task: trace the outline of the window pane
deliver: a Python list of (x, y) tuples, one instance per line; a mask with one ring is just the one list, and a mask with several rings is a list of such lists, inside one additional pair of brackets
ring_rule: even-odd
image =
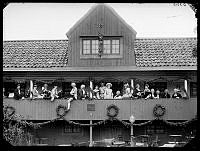
[(83, 40), (83, 54), (90, 54), (90, 40)]
[(98, 43), (99, 45), (98, 41), (99, 40), (92, 40), (92, 54), (98, 54)]
[(111, 53), (110, 48), (111, 44), (110, 46), (110, 40), (104, 40), (103, 43), (103, 49), (104, 47), (103, 53), (106, 54), (110, 54)]
[(120, 50), (119, 44), (119, 40), (112, 40), (112, 53), (119, 53), (119, 48)]

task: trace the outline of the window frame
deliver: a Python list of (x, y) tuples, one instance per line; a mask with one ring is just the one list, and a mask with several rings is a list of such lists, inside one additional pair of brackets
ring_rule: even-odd
[[(110, 42), (110, 53), (103, 53), (101, 57), (98, 56), (98, 53), (92, 53), (92, 40), (98, 40), (98, 36), (80, 36), (80, 59), (84, 59), (93, 58), (97, 59), (104, 58), (123, 58), (123, 41), (122, 36), (104, 36), (104, 39), (102, 40), (109, 40)], [(83, 51), (84, 51), (83, 46), (84, 40), (90, 40), (90, 54), (84, 54)], [(113, 40), (118, 40), (119, 42), (119, 53), (113, 53)], [(104, 45), (104, 42), (103, 43)]]

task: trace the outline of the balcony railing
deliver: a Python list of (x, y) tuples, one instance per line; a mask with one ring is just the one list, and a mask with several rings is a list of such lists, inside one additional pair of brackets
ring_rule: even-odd
[[(121, 120), (129, 120), (131, 114), (133, 114), (137, 120), (151, 120), (155, 118), (153, 114), (153, 109), (156, 104), (160, 104), (165, 107), (166, 111), (162, 118), (166, 120), (189, 120), (195, 117), (197, 113), (197, 98), (191, 98), (186, 100), (184, 99), (158, 99), (146, 100), (142, 99), (134, 100), (74, 100), (71, 104), (71, 108), (69, 112), (65, 115), (65, 119), (70, 120), (103, 120), (107, 119), (107, 107), (112, 104), (116, 105), (119, 109), (119, 114), (116, 116)], [(57, 118), (56, 110), (57, 106), (61, 104), (62, 105), (67, 106), (67, 100), (62, 99), (60, 100), (58, 99), (53, 102), (49, 100), (38, 99), (34, 100), (27, 99), (23, 100), (17, 100), (5, 98), (3, 101), (4, 104), (12, 106), (16, 109), (16, 113), (22, 115), (25, 119), (30, 120), (51, 120)]]

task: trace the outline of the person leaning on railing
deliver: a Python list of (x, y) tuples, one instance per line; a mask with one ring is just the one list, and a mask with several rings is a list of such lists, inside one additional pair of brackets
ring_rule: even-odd
[(136, 86), (134, 90), (133, 91), (133, 97), (138, 99), (141, 98), (142, 98), (142, 92), (140, 88), (140, 85), (138, 84), (136, 84)]
[(113, 99), (113, 95), (112, 88), (111, 90), (112, 84), (111, 83), (107, 83), (106, 86), (105, 92), (104, 95), (104, 99)]
[(117, 90), (115, 97), (114, 95), (114, 99), (122, 99), (122, 97), (119, 90), (118, 92)]
[(94, 90), (93, 91), (93, 98), (96, 99), (100, 99), (100, 91), (98, 85), (96, 85)]
[(51, 91), (48, 90), (48, 86), (49, 85), (45, 84), (44, 85), (42, 88), (42, 94), (41, 94), (43, 97), (43, 99), (50, 99), (51, 97)]
[(40, 98), (44, 98), (38, 93), (37, 86), (38, 85), (34, 85), (32, 92), (33, 98), (33, 99)]
[(122, 98), (125, 99), (130, 99), (132, 96), (131, 90), (128, 83), (127, 83), (125, 84), (124, 85), (124, 92)]
[(145, 84), (145, 88), (143, 93), (144, 95), (142, 96), (146, 99), (150, 98), (151, 96), (151, 92), (149, 88), (149, 85), (147, 84)]
[(21, 89), (20, 84), (18, 84), (16, 89), (14, 91), (14, 99), (19, 100), (20, 99), (24, 99), (24, 95)]
[(82, 84), (80, 87), (79, 91), (78, 89), (78, 94), (77, 98), (81, 100), (86, 99), (86, 97), (87, 93), (86, 95), (85, 85)]
[(177, 91), (181, 91), (179, 90), (176, 88), (175, 87), (174, 92), (172, 96), (172, 98), (174, 98), (178, 99), (182, 98), (182, 95)]

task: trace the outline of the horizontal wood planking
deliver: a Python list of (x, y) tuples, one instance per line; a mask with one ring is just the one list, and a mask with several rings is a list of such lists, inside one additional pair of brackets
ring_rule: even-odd
[[(68, 120), (103, 120), (108, 118), (106, 114), (107, 110), (106, 109), (109, 105), (114, 104), (120, 109), (117, 118), (124, 120), (129, 120), (130, 115), (133, 114), (137, 120), (150, 120), (154, 119), (153, 113), (153, 109), (156, 104), (160, 104), (166, 107), (166, 114), (162, 117), (167, 120), (189, 120), (195, 117), (197, 113), (197, 98), (192, 98), (188, 100), (179, 99), (181, 100), (173, 99), (146, 100), (142, 99), (138, 100), (94, 100), (90, 101), (86, 100), (81, 100), (73, 101), (71, 105), (71, 110), (66, 114), (65, 118)], [(25, 119), (30, 120), (51, 120), (56, 118), (56, 108), (59, 104), (67, 106), (67, 100), (56, 100), (53, 102), (46, 100), (24, 100), (4, 99), (3, 104), (10, 105), (16, 108), (16, 113), (23, 115)], [(95, 111), (87, 111), (87, 104), (95, 104)]]

